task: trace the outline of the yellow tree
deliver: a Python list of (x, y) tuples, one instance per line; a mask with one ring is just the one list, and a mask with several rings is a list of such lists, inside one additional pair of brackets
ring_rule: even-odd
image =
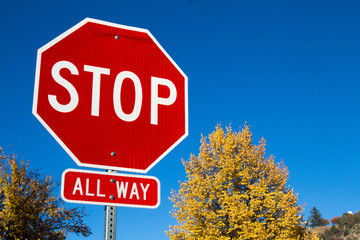
[(0, 146), (0, 238), (7, 240), (35, 240), (54, 239), (58, 240), (65, 239), (69, 233), (81, 234), (88, 237), (91, 233), (90, 228), (83, 223), (84, 210), (74, 209), (65, 209), (60, 198), (53, 195), (55, 184), (50, 176), (43, 178), (35, 171), (28, 170), (28, 162), (18, 162), (14, 154), (9, 156), (5, 155), (3, 150)]
[(287, 184), (288, 174), (287, 168), (282, 163), (275, 163), (273, 156), (265, 157), (265, 140), (261, 139), (258, 145), (252, 144), (252, 133), (247, 125), (238, 132), (234, 132), (229, 126), (225, 131), (220, 125), (207, 137), (202, 137), (199, 156), (191, 155), (188, 161), (183, 161), (187, 175), (187, 180), (181, 184), (178, 192), (173, 191), (171, 200), (174, 204), (172, 215), (176, 218), (178, 225), (170, 226), (170, 230), (166, 232), (170, 239), (177, 240), (226, 240), (235, 239), (248, 240), (277, 239), (281, 240), (302, 239), (318, 239), (307, 232), (301, 215), (302, 207), (297, 204), (297, 197)]

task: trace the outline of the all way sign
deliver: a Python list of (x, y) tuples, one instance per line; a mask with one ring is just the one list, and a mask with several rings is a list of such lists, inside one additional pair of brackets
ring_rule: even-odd
[(154, 177), (123, 174), (103, 172), (99, 172), (83, 170), (68, 169), (63, 172), (62, 178), (61, 193), (63, 199), (68, 202), (75, 203), (106, 205), (145, 208), (157, 208), (160, 203), (160, 183), (158, 179)]

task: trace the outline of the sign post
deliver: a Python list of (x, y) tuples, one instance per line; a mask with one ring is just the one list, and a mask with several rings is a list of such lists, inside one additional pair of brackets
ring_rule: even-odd
[(117, 174), (117, 170), (138, 173), (146, 173), (153, 167), (188, 135), (188, 89), (187, 77), (148, 30), (111, 23), (90, 18), (86, 18), (39, 49), (37, 58), (33, 105), (33, 114), (79, 166), (110, 170), (107, 173), (68, 169), (63, 173), (62, 186), (62, 197), (66, 202), (106, 205), (106, 216), (105, 239), (116, 239), (116, 206), (154, 208), (160, 204), (160, 183), (156, 178), (152, 177)]
[[(116, 229), (117, 211), (117, 206), (107, 205), (105, 207), (105, 220), (104, 235), (104, 239), (107, 240), (111, 240), (116, 239)], [(108, 170), (108, 172), (112, 173), (116, 173), (118, 171), (112, 170)]]
[(115, 206), (110, 206), (106, 205), (105, 208), (105, 216), (104, 239), (107, 240), (111, 240), (116, 239), (116, 227), (117, 211), (117, 207)]

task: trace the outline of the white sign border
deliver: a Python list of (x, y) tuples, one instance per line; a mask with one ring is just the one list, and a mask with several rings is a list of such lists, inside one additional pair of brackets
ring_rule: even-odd
[[(39, 49), (38, 48), (36, 67), (35, 82), (33, 98), (33, 104), (32, 113), (55, 139), (67, 153), (76, 163), (78, 166), (85, 167), (123, 171), (139, 173), (146, 173), (153, 167), (172, 150), (182, 141), (188, 136), (188, 130), (189, 126), (188, 119), (188, 78), (175, 62), (162, 47), (151, 33), (146, 29), (139, 28), (122, 25), (95, 19), (91, 18), (86, 18), (80, 22), (57, 37)], [(154, 42), (165, 55), (182, 75), (183, 75), (185, 84), (184, 89), (185, 97), (185, 134), (181, 137), (161, 155), (148, 167), (144, 170), (139, 169), (118, 167), (103, 165), (82, 163), (71, 151), (66, 145), (55, 133), (37, 113), (38, 98), (40, 71), (41, 59), (42, 53), (69, 35), (84, 25), (89, 22), (134, 31), (143, 32), (149, 35)]]
[[(161, 193), (160, 182), (158, 178), (151, 176), (138, 175), (128, 174), (109, 172), (103, 172), (87, 170), (71, 169), (67, 169), (62, 173), (61, 188), (61, 196), (64, 201), (70, 203), (97, 205), (117, 206), (122, 207), (137, 208), (141, 208), (154, 209), (158, 207), (159, 207), (161, 200)], [(131, 204), (126, 204), (114, 203), (110, 201), (105, 203), (103, 202), (82, 201), (76, 200), (71, 200), (67, 199), (64, 195), (65, 179), (65, 175), (69, 172), (89, 173), (91, 174), (110, 175), (114, 176), (131, 177), (156, 180), (158, 188), (158, 193), (157, 198), (158, 200), (156, 205), (152, 206), (141, 205)]]

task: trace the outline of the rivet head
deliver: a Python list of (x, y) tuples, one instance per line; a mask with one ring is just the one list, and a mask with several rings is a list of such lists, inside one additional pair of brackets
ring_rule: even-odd
[(111, 152), (111, 156), (116, 156), (116, 152), (112, 151), (114, 152)]
[(115, 179), (113, 178), (111, 179), (110, 180), (111, 183), (115, 183)]
[(115, 39), (119, 39), (119, 35), (115, 35)]
[(113, 200), (115, 199), (115, 196), (114, 195), (110, 195), (110, 199)]

